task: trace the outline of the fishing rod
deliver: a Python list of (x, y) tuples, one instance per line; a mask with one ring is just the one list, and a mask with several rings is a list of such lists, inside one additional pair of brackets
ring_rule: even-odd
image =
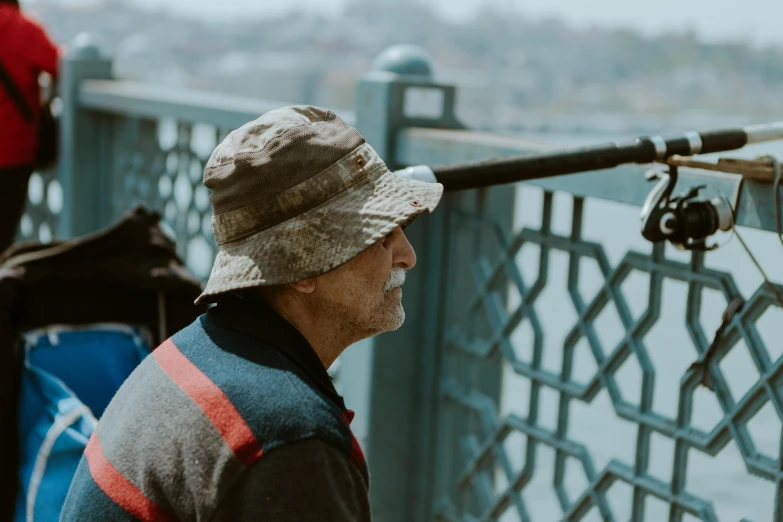
[[(688, 131), (670, 137), (656, 136), (644, 136), (620, 143), (616, 142), (573, 149), (555, 150), (519, 156), (432, 167), (420, 165), (397, 171), (402, 177), (441, 183), (446, 191), (457, 191), (612, 168), (627, 164), (665, 163), (674, 156), (688, 156), (736, 150), (747, 145), (783, 139), (783, 122), (775, 122), (704, 132)], [(681, 195), (673, 196), (672, 192), (677, 181), (677, 165), (669, 165), (668, 172), (655, 171), (647, 178), (660, 180), (645, 202), (642, 211), (642, 235), (652, 242), (668, 240), (680, 248), (692, 250), (709, 250), (716, 247), (706, 245), (704, 239), (720, 230), (729, 230), (733, 225), (733, 211), (726, 198), (699, 199), (699, 190), (704, 187), (695, 187)]]
[(643, 136), (621, 143), (615, 142), (573, 149), (555, 150), (525, 155), (450, 165), (431, 167), (432, 174), (427, 181), (436, 181), (444, 186), (445, 191), (463, 190), (544, 178), (568, 174), (613, 168), (625, 164), (641, 164), (661, 162), (674, 155), (688, 156), (735, 150), (750, 144), (783, 139), (783, 121), (736, 128), (702, 132), (690, 131), (669, 137), (655, 136)]

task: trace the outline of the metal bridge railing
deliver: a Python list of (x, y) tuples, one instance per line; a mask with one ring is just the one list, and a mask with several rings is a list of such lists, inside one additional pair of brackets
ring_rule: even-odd
[[(726, 520), (781, 521), (781, 453), (783, 312), (735, 240), (716, 252), (687, 254), (644, 242), (639, 233), (639, 207), (651, 188), (637, 166), (448, 194), (436, 214), (421, 217), (406, 231), (420, 258), (405, 286), (406, 327), (350, 349), (340, 358), (340, 385), (349, 405), (358, 412), (354, 425), (371, 462), (373, 519), (381, 521)], [(208, 194), (201, 183), (204, 162), (226, 132), (283, 103), (243, 99), (116, 81), (111, 76), (111, 62), (84, 40), (64, 59), (61, 79), (63, 147), (59, 168), (36, 181), (23, 233), (45, 239), (83, 234), (108, 224), (139, 200), (161, 212), (190, 268), (201, 277), (207, 276), (214, 254)], [(357, 84), (355, 113), (341, 115), (354, 124), (393, 169), (417, 164), (442, 165), (542, 150), (542, 146), (514, 138), (467, 131), (455, 115), (457, 88), (434, 82), (419, 58), (403, 54), (384, 70), (373, 70)], [(686, 185), (701, 183), (732, 198), (743, 233), (773, 280), (781, 281), (781, 246), (774, 237), (774, 202), (769, 185), (685, 170), (679, 180)], [(730, 324), (709, 367), (715, 378), (713, 393), (689, 367), (707, 349), (728, 300), (742, 294), (748, 303)], [(406, 75), (406, 59), (418, 75)]]
[[(688, 370), (699, 355), (705, 353), (727, 302), (742, 293), (730, 272), (705, 266), (705, 254), (693, 253), (690, 260), (671, 259), (663, 246), (630, 250), (613, 263), (601, 242), (585, 238), (586, 201), (576, 196), (569, 207), (556, 212), (570, 214), (570, 225), (560, 232), (554, 230), (555, 198), (551, 192), (542, 192), (540, 223), (513, 231), (488, 212), (490, 195), (476, 195), (458, 203), (451, 219), (448, 281), (463, 281), (459, 288), (445, 284), (440, 383), (439, 422), (435, 437), (436, 461), (435, 511), (442, 520), (692, 520), (740, 520), (778, 520), (781, 471), (780, 450), (781, 384), (783, 363), (778, 346), (765, 344), (758, 327), (763, 319), (768, 342), (780, 340), (779, 305), (769, 287), (761, 283), (746, 295), (747, 305), (729, 327), (711, 363), (715, 392), (701, 386), (701, 376)], [(730, 456), (736, 461), (730, 466), (721, 458), (712, 463), (703, 457)], [(734, 503), (720, 497), (729, 483)]]
[[(438, 371), (430, 388), (438, 392), (429, 450), (434, 454), (423, 472), (433, 471), (426, 490), (436, 520), (782, 520), (781, 477), (782, 360), (779, 345), (783, 330), (780, 299), (735, 240), (714, 253), (684, 253), (641, 239), (639, 208), (652, 188), (638, 165), (612, 169), (449, 195), (443, 232), (442, 284), (439, 288)], [(703, 185), (733, 201), (737, 223), (767, 231), (754, 234), (754, 251), (763, 255), (770, 277), (781, 282), (783, 248), (775, 236), (775, 200), (771, 184), (745, 180), (740, 177), (686, 169), (677, 187)], [(443, 165), (543, 151), (519, 140), (461, 131), (409, 128), (400, 132), (397, 159), (405, 164)], [(702, 376), (690, 366), (706, 353), (728, 302), (743, 296), (747, 304), (727, 328), (709, 360), (714, 392), (702, 386)], [(768, 152), (769, 146), (742, 151), (740, 155)]]

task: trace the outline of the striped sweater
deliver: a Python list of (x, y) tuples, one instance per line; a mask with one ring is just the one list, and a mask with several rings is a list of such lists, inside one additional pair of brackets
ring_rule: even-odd
[(165, 342), (141, 363), (113, 398), (89, 442), (70, 489), (61, 521), (194, 520), (369, 521), (369, 477), (362, 451), (348, 427), (352, 418), (313, 349), (295, 328), (265, 306), (229, 296), (189, 326)]

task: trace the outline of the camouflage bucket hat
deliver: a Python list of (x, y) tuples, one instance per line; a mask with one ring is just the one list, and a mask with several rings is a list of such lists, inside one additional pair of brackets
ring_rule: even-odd
[(234, 131), (215, 149), (205, 168), (204, 183), (211, 191), (210, 198), (213, 210), (212, 227), (219, 249), (206, 288), (196, 302), (208, 302), (213, 296), (238, 289), (295, 282), (323, 274), (343, 264), (422, 212), (434, 210), (443, 194), (442, 185), (403, 178), (392, 172), (358, 132), (330, 111), (310, 106), (293, 106), (272, 111)]

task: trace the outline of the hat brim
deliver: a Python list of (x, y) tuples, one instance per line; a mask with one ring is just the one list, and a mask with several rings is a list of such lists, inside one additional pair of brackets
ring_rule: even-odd
[(408, 225), (419, 213), (434, 211), (443, 195), (442, 184), (406, 179), (388, 171), (373, 179), (369, 177), (332, 199), (295, 217), (236, 242), (221, 245), (205, 289), (195, 303), (209, 302), (215, 296), (240, 289), (296, 282), (323, 274), (343, 264), (388, 235), (397, 227)]

